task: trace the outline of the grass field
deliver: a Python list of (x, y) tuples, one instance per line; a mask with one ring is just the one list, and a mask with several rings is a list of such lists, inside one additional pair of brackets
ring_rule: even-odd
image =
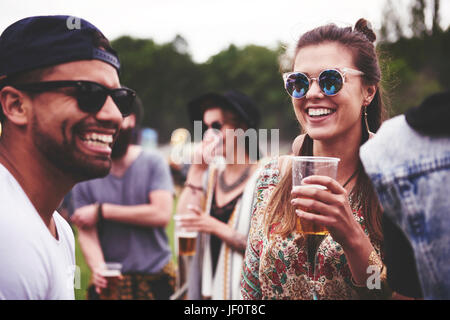
[[(86, 263), (77, 240), (77, 231), (74, 227), (74, 231), (76, 243), (76, 250), (75, 250), (77, 269), (76, 267), (75, 284), (75, 300), (85, 300), (88, 286), (90, 281), (91, 273)], [(173, 238), (174, 230), (174, 222), (172, 218), (169, 224), (166, 229), (167, 234), (169, 239), (169, 243), (173, 253), (175, 252), (174, 247), (174, 236)], [(172, 254), (172, 257), (175, 263), (176, 262), (176, 258), (175, 254)]]

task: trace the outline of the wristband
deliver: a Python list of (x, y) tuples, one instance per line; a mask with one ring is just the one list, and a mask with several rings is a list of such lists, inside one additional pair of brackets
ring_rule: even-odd
[(103, 203), (98, 203), (97, 211), (98, 221), (102, 221), (104, 219), (103, 214)]
[(185, 183), (185, 185), (184, 186), (189, 188), (195, 191), (203, 191), (203, 188), (198, 186), (194, 186), (194, 185), (189, 183)]

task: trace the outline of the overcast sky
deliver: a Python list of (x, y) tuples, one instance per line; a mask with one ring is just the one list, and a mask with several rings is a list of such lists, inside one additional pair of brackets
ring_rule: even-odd
[[(363, 17), (371, 21), (375, 29), (380, 28), (385, 0), (254, 0), (78, 0), (0, 0), (0, 28), (1, 32), (11, 23), (28, 16), (50, 14), (64, 14), (82, 17), (94, 24), (111, 40), (123, 35), (129, 35), (142, 38), (151, 38), (160, 43), (171, 41), (178, 33), (188, 41), (189, 51), (196, 62), (203, 62), (232, 43), (241, 46), (249, 43), (273, 47), (280, 41), (292, 45), (301, 32), (327, 22), (333, 22), (343, 25), (353, 25), (359, 17)], [(442, 26), (447, 27), (450, 22), (450, 0), (441, 0)], [(399, 15), (408, 13), (409, 0), (395, 0)]]

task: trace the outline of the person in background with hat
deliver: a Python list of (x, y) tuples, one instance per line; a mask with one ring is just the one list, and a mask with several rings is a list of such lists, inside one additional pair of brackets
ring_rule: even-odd
[(120, 66), (118, 58), (108, 41), (98, 29), (87, 21), (77, 18), (76, 28), (69, 28), (68, 20), (74, 18), (66, 16), (40, 16), (26, 18), (12, 24), (0, 35), (0, 118), (3, 130), (0, 142), (0, 299), (74, 299), (75, 246), (73, 233), (67, 222), (55, 211), (65, 195), (77, 182), (107, 175), (111, 167), (111, 150), (122, 123), (123, 117), (129, 114), (135, 97), (134, 91), (121, 86), (118, 73)]
[[(231, 90), (223, 94), (211, 93), (200, 96), (189, 103), (188, 108), (192, 121), (203, 121), (204, 136), (193, 163), (188, 172), (185, 185), (178, 202), (177, 213), (181, 215), (180, 227), (199, 232), (196, 251), (188, 278), (188, 299), (210, 298), (215, 299), (239, 299), (240, 271), (246, 246), (250, 215), (249, 207), (253, 197), (253, 189), (250, 182), (256, 170), (259, 157), (259, 149), (256, 141), (250, 141), (244, 145), (238, 142), (240, 134), (258, 129), (259, 113), (251, 98), (238, 91)], [(212, 160), (217, 155), (227, 158), (223, 170), (217, 170)], [(210, 203), (210, 210), (205, 210), (206, 203)]]
[(70, 220), (79, 227), (79, 243), (88, 265), (92, 272), (92, 284), (88, 291), (88, 299), (93, 300), (107, 298), (101, 292), (107, 288), (112, 289), (103, 273), (105, 262), (116, 262), (122, 265), (122, 279), (118, 282), (117, 298), (124, 300), (153, 299), (168, 299), (175, 289), (176, 274), (165, 229), (170, 220), (173, 206), (173, 185), (168, 164), (158, 152), (145, 150), (133, 140), (133, 134), (139, 124), (143, 108), (138, 97), (133, 113), (124, 120), (117, 140), (112, 149), (112, 167), (109, 175), (103, 178), (78, 183), (72, 191), (75, 211)]

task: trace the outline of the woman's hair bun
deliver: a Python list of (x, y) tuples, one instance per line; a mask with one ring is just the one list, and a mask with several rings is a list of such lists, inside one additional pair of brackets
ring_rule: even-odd
[(376, 39), (376, 35), (373, 30), (370, 22), (363, 18), (360, 18), (356, 23), (354, 29), (359, 32), (360, 32), (365, 35), (367, 39), (371, 42), (374, 42)]

